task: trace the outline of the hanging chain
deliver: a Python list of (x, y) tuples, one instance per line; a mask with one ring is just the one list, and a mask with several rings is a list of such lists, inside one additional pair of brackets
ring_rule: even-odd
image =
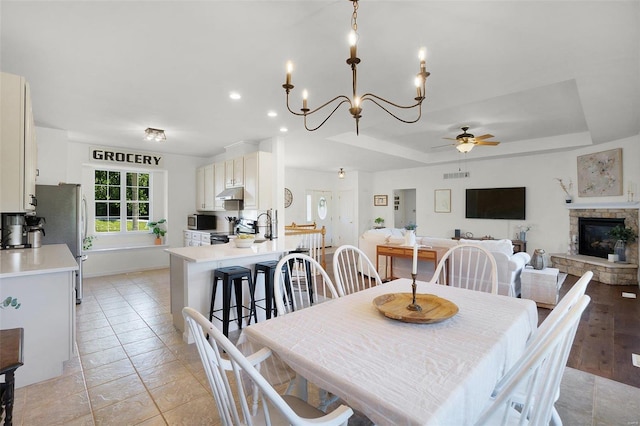
[(351, 24), (352, 28), (355, 33), (357, 33), (357, 10), (359, 6), (358, 1), (359, 0), (352, 0), (354, 10), (352, 15)]

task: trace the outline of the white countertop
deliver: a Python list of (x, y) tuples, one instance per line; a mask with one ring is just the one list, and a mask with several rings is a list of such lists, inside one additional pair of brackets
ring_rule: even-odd
[(78, 263), (68, 248), (66, 244), (54, 244), (50, 245), (44, 245), (38, 248), (28, 249), (16, 249), (0, 250), (0, 278), (7, 278), (21, 276), (43, 274), (58, 272), (73, 271), (78, 269)]
[(250, 256), (277, 253), (282, 253), (296, 248), (295, 241), (290, 241), (288, 245), (285, 239), (275, 239), (277, 240), (267, 241), (260, 243), (254, 243), (250, 248), (236, 248), (233, 242), (222, 244), (216, 244), (208, 246), (195, 246), (165, 249), (171, 255), (179, 257), (190, 262), (202, 262), (219, 261)]

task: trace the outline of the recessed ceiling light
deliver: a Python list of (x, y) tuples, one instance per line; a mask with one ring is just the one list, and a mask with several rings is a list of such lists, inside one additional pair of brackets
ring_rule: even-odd
[(266, 114), (270, 117), (277, 117), (278, 114), (276, 114), (278, 113), (274, 111), (270, 111)]
[(241, 99), (241, 95), (237, 92), (231, 92), (229, 96), (230, 98), (234, 100), (238, 100)]
[(281, 127), (280, 130), (280, 132), (288, 132), (288, 128), (284, 127)]

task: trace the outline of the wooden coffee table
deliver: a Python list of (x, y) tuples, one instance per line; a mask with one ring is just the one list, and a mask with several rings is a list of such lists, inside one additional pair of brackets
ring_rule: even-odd
[[(379, 257), (384, 255), (387, 259), (385, 272), (386, 277), (391, 280), (397, 278), (393, 276), (393, 258), (413, 258), (413, 246), (387, 245), (378, 245), (376, 252), (376, 268), (379, 272)], [(439, 259), (445, 254), (448, 248), (442, 247), (422, 247), (418, 246), (418, 261), (430, 261), (434, 263), (434, 271), (437, 266)]]

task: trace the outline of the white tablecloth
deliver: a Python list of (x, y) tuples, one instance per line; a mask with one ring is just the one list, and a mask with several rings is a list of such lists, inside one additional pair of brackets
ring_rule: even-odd
[(404, 323), (384, 317), (371, 302), (377, 295), (388, 293), (411, 292), (411, 280), (401, 279), (389, 283), (250, 326), (243, 332), (250, 342), (269, 347), (297, 372), (320, 387), (340, 396), (348, 405), (362, 412), (379, 425), (460, 425), (473, 423), (487, 402), (495, 383), (519, 357), (531, 332), (537, 327), (537, 308), (532, 301), (418, 282), (418, 293), (431, 293), (450, 300), (460, 308), (454, 317), (439, 323), (429, 324)]

